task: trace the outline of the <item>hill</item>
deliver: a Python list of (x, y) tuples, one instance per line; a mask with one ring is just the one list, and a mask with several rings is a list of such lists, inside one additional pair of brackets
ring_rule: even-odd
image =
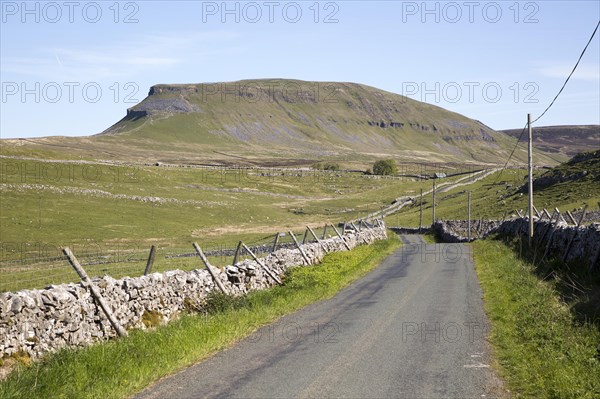
[(562, 183), (583, 184), (591, 186), (600, 184), (600, 150), (578, 154), (567, 162), (549, 170), (540, 176), (534, 179), (534, 188), (538, 190), (542, 190), (554, 187)]
[[(544, 206), (550, 207), (559, 206), (567, 210), (576, 208), (583, 204), (591, 205), (590, 211), (598, 218), (598, 212), (597, 208), (600, 204), (600, 150), (587, 152), (579, 153), (568, 161), (546, 171), (534, 175), (534, 198), (536, 198), (536, 205), (541, 200)], [(526, 183), (519, 188), (518, 193), (526, 194), (528, 189)]]
[[(551, 153), (556, 153), (570, 157), (582, 152), (600, 148), (600, 125), (566, 125), (562, 126), (556, 126), (534, 127), (533, 132), (533, 140), (535, 148)], [(502, 132), (516, 138), (521, 134), (521, 129), (502, 130)], [(526, 135), (521, 141), (527, 141)]]
[[(44, 157), (64, 157), (65, 152), (73, 157), (81, 158), (180, 163), (289, 165), (310, 164), (317, 160), (330, 159), (349, 164), (367, 164), (378, 158), (389, 157), (406, 162), (435, 162), (483, 164), (499, 164), (505, 161), (514, 144), (514, 139), (462, 115), (399, 95), (357, 83), (317, 82), (277, 79), (264, 79), (222, 83), (171, 85), (154, 85), (143, 101), (128, 110), (124, 118), (99, 135), (79, 138), (56, 137), (22, 141), (6, 141), (2, 153), (11, 155), (43, 153)], [(520, 147), (513, 159), (524, 162), (527, 154)], [(552, 163), (551, 159), (541, 156), (537, 162)]]

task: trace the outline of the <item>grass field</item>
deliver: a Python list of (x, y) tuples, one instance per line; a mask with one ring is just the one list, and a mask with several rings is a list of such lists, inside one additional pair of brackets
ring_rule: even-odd
[[(0, 158), (0, 186), (2, 190), (0, 205), (0, 291), (34, 288), (76, 280), (76, 275), (62, 258), (60, 247), (69, 246), (93, 276), (108, 275), (115, 277), (142, 274), (151, 244), (158, 248), (154, 272), (179, 268), (189, 270), (198, 267), (197, 258), (172, 258), (173, 254), (193, 253), (191, 243), (196, 241), (206, 251), (235, 248), (240, 239), (250, 246), (271, 243), (276, 233), (292, 230), (301, 236), (308, 224), (321, 234), (323, 224), (356, 219), (387, 206), (396, 198), (403, 196), (418, 196), (419, 192), (431, 189), (432, 181), (413, 178), (379, 178), (362, 173), (270, 168), (216, 168), (121, 165), (103, 163)], [(502, 214), (526, 207), (526, 197), (516, 191), (525, 181), (525, 171), (518, 169), (509, 169), (467, 186), (439, 190), (436, 199), (438, 219), (466, 219), (466, 190), (472, 191), (472, 218), (500, 218)], [(565, 182), (537, 192), (535, 202), (538, 207), (560, 207), (564, 212), (587, 203), (595, 210), (600, 199), (600, 180), (581, 182)], [(419, 201), (386, 218), (389, 226), (417, 226), (419, 222)], [(402, 173), (428, 174), (438, 171), (452, 172), (469, 170), (470, 166), (405, 164), (400, 167)], [(431, 225), (432, 202), (430, 194), (423, 198), (423, 226)], [(220, 256), (210, 259), (215, 265), (224, 266), (232, 261), (229, 257)], [(462, 175), (439, 180), (438, 186), (458, 180)]]
[[(568, 271), (557, 262), (554, 266), (533, 265), (526, 255), (522, 259), (513, 248), (500, 241), (486, 240), (473, 243), (476, 268), (484, 294), (485, 309), (491, 322), (491, 342), (495, 350), (496, 367), (509, 386), (515, 397), (534, 398), (556, 398), (591, 399), (600, 397), (600, 318), (591, 318), (582, 311), (581, 303), (589, 300), (589, 296), (600, 287), (598, 278), (577, 276), (573, 269)], [(565, 296), (565, 286), (570, 286), (571, 295)], [(598, 298), (594, 309), (598, 310)]]
[(17, 399), (42, 398), (122, 398), (129, 397), (157, 379), (177, 371), (231, 345), (260, 327), (311, 303), (331, 297), (345, 286), (363, 276), (401, 245), (395, 234), (390, 234), (390, 238), (367, 246), (360, 246), (348, 252), (340, 252), (327, 255), (321, 264), (313, 267), (293, 269), (285, 279), (285, 285), (254, 293), (235, 300), (216, 295), (209, 303), (210, 314), (205, 316), (189, 314), (166, 326), (159, 327), (153, 332), (132, 331), (129, 337), (77, 350), (66, 349), (49, 356), (45, 360), (26, 366), (22, 366), (0, 384), (0, 397)]
[[(266, 168), (254, 170), (142, 166), (120, 166), (98, 163), (53, 162), (2, 158), (0, 162), (2, 192), (0, 206), (0, 243), (0, 291), (43, 287), (52, 284), (77, 280), (77, 276), (62, 258), (60, 247), (69, 246), (82, 261), (92, 276), (108, 274), (114, 277), (142, 274), (151, 244), (158, 248), (154, 272), (178, 268), (188, 270), (199, 267), (198, 260), (194, 258), (166, 258), (170, 255), (193, 252), (191, 242), (197, 242), (206, 251), (235, 248), (239, 240), (251, 245), (272, 243), (275, 233), (292, 230), (301, 237), (308, 224), (321, 235), (323, 224), (358, 218), (389, 204), (398, 196), (413, 194), (427, 184), (413, 179), (374, 178), (359, 172), (333, 172)], [(229, 257), (210, 258), (215, 265), (224, 266), (232, 261)], [(290, 237), (284, 237), (281, 242), (291, 242)]]

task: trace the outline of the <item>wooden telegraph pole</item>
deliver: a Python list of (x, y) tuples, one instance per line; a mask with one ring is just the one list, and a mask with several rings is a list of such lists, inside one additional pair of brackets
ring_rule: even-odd
[(470, 243), (471, 239), (471, 191), (468, 191), (468, 240)]
[(528, 231), (529, 241), (529, 245), (531, 246), (533, 238), (534, 229), (533, 218), (533, 183), (532, 172), (533, 168), (532, 163), (532, 133), (531, 118), (531, 114), (528, 114), (528, 196), (529, 194), (528, 201), (529, 227)]
[(419, 225), (419, 233), (421, 233), (422, 229), (422, 224), (423, 208), (422, 210), (423, 202), (423, 190), (421, 187), (420, 194), (420, 206)]
[(433, 204), (432, 211), (432, 227), (434, 223), (435, 225), (436, 217), (436, 199), (435, 201), (436, 187), (435, 179), (434, 177), (433, 183), (432, 200)]

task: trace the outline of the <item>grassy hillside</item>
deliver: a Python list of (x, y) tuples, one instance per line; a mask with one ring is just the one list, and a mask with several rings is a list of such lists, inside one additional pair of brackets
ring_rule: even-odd
[[(352, 168), (363, 168), (375, 159), (387, 157), (406, 162), (454, 162), (480, 164), (498, 164), (505, 160), (514, 144), (513, 138), (495, 131), (479, 122), (436, 106), (416, 101), (403, 96), (356, 83), (312, 82), (278, 79), (266, 79), (223, 83), (153, 86), (145, 100), (128, 110), (124, 118), (99, 135), (76, 138), (57, 137), (23, 140), (4, 140), (0, 155), (37, 155), (46, 158), (123, 160), (130, 161), (214, 164), (302, 164), (307, 165), (323, 159), (335, 160)], [(520, 148), (515, 155), (516, 160), (526, 160), (526, 152)], [(551, 159), (540, 156), (539, 163), (553, 163)]]
[[(467, 219), (467, 190), (472, 191), (472, 219), (501, 218), (504, 213), (509, 215), (520, 209), (527, 209), (527, 172), (522, 169), (508, 169), (500, 173), (496, 173), (472, 185), (440, 193), (436, 196), (436, 218), (441, 219)], [(586, 204), (589, 210), (598, 210), (600, 205), (600, 151), (578, 154), (567, 162), (551, 169), (538, 169), (534, 171), (534, 204), (538, 209), (547, 208), (552, 212), (553, 207), (558, 207), (562, 212), (579, 208)], [(415, 205), (404, 208), (398, 213), (387, 218), (388, 225), (417, 226), (419, 222), (419, 201)], [(424, 225), (432, 224), (432, 198), (429, 194), (423, 199)], [(427, 183), (431, 189), (431, 182)]]
[[(588, 185), (592, 186), (596, 183), (600, 182), (600, 150), (578, 154), (567, 162), (556, 167), (544, 173), (533, 181), (535, 190), (551, 190), (565, 183), (571, 183), (575, 186), (580, 185)], [(563, 187), (566, 189), (569, 187)]]

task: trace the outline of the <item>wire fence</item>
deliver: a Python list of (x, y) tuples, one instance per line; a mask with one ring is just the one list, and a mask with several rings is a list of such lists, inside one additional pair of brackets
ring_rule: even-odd
[[(57, 245), (44, 244), (0, 243), (0, 292), (15, 291), (26, 289), (40, 289), (52, 285), (80, 281), (78, 276), (62, 253), (62, 247)], [(135, 277), (144, 274), (150, 253), (150, 244), (141, 245), (130, 243), (109, 248), (96, 244), (72, 244), (68, 245), (76, 256), (91, 278), (109, 276), (115, 278), (121, 278), (127, 276)], [(204, 267), (190, 243), (188, 247), (157, 246), (156, 253), (151, 272), (162, 272), (178, 269), (187, 271)], [(212, 264), (221, 267), (232, 264), (239, 241), (198, 240), (198, 243)], [(276, 249), (287, 248), (295, 248), (295, 244), (287, 231), (267, 235), (244, 242), (257, 256), (264, 256), (272, 252), (278, 234)], [(315, 238), (306, 230), (293, 232), (300, 244), (305, 243), (316, 242)], [(326, 230), (324, 226), (313, 229), (319, 238), (336, 235), (330, 225)], [(252, 257), (241, 247), (236, 258), (238, 262)]]

